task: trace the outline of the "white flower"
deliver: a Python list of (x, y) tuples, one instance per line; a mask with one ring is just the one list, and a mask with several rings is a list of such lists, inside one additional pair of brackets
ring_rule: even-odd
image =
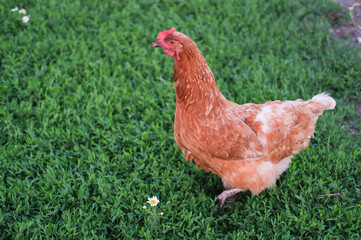
[(361, 43), (361, 37), (357, 37), (358, 44), (359, 43)]
[(159, 202), (158, 198), (155, 196), (151, 197), (153, 198), (148, 198), (147, 204), (148, 202), (152, 207), (156, 206)]
[(11, 9), (12, 12), (14, 12), (18, 10), (18, 7), (13, 8), (15, 9)]
[(159, 214), (162, 216), (165, 214), (162, 212)]
[(30, 19), (28, 16), (24, 16), (22, 19), (23, 23), (28, 23)]
[(26, 14), (26, 10), (25, 9), (21, 9), (20, 11), (19, 9), (19, 13)]
[(143, 209), (146, 209), (146, 206), (143, 206)]

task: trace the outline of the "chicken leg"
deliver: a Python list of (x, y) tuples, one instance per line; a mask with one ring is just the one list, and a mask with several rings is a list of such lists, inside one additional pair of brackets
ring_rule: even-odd
[(236, 188), (233, 188), (225, 190), (222, 193), (217, 196), (217, 200), (216, 201), (218, 204), (218, 208), (216, 214), (219, 215), (223, 215), (223, 208), (227, 199), (235, 195), (240, 192), (245, 191), (242, 189)]

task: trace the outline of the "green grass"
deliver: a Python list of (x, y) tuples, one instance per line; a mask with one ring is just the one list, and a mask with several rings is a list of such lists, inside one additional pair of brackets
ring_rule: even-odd
[[(249, 239), (361, 239), (361, 154), (360, 121), (354, 106), (361, 101), (361, 85), (360, 50), (332, 37), (329, 31), (331, 23), (327, 16), (328, 11), (341, 11), (340, 7), (331, 1), (250, 0), (246, 1), (143, 1), (138, 3), (118, 0), (106, 1), (8, 1), (0, 0), (0, 239)], [(191, 37), (198, 45), (214, 73), (220, 89), (228, 99), (239, 103), (306, 98), (327, 90), (339, 103), (334, 111), (326, 111), (317, 124), (315, 137), (308, 148), (295, 157), (291, 166), (277, 183), (277, 187), (255, 196), (247, 193), (225, 209), (225, 216), (215, 217), (215, 196), (223, 190), (221, 180), (216, 176), (198, 169), (192, 164), (185, 161), (173, 138), (173, 124), (175, 101), (172, 60), (159, 49), (149, 48), (160, 30), (173, 27)], [(16, 6), (26, 9), (31, 18), (28, 24), (21, 23), (21, 14), (9, 11)], [(146, 204), (147, 198), (155, 195), (160, 199), (159, 205), (152, 209)], [(338, 192), (345, 195), (321, 199), (317, 196)], [(349, 127), (356, 128), (358, 132), (351, 136)]]

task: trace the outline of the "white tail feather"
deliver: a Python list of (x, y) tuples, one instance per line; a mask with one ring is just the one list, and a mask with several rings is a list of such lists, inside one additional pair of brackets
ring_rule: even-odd
[(326, 93), (325, 92), (314, 96), (312, 99), (313, 101), (318, 103), (322, 105), (323, 106), (325, 110), (330, 109), (334, 109), (334, 108), (336, 105), (336, 101)]

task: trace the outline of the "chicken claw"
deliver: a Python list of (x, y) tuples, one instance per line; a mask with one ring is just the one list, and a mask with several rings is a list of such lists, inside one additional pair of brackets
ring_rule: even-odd
[(243, 191), (245, 190), (237, 188), (233, 188), (231, 189), (225, 190), (220, 194), (217, 197), (216, 203), (218, 204), (218, 208), (216, 214), (217, 215), (223, 215), (223, 208), (226, 202), (226, 200), (234, 196), (238, 193)]

